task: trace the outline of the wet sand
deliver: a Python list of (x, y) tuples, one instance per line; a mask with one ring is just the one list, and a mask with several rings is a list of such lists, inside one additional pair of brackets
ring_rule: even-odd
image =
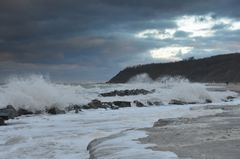
[[(191, 109), (194, 111), (197, 109), (203, 109), (207, 110), (216, 109), (221, 109), (223, 112), (219, 114), (209, 116), (205, 116), (194, 118), (179, 118), (160, 120), (156, 122), (152, 128), (148, 128), (144, 129), (147, 133), (148, 137), (143, 138), (139, 139), (140, 142), (145, 144), (148, 143), (152, 143), (157, 145), (149, 148), (153, 150), (167, 151), (171, 151), (177, 154), (181, 158), (204, 159), (240, 159), (240, 105), (230, 106), (211, 106), (211, 105)], [(222, 85), (224, 89), (240, 92), (240, 84), (230, 84), (228, 85)]]

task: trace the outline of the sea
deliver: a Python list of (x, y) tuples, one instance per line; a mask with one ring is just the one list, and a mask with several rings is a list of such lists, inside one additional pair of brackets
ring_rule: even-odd
[[(203, 109), (191, 109), (194, 107), (200, 107), (207, 105), (206, 100), (212, 100), (211, 105), (233, 105), (240, 104), (240, 99), (238, 93), (223, 89), (224, 85), (213, 85), (205, 83), (193, 83), (182, 77), (163, 77), (153, 81), (146, 74), (133, 77), (128, 83), (122, 84), (96, 83), (56, 83), (45, 77), (40, 75), (33, 75), (25, 77), (16, 77), (8, 79), (4, 84), (0, 85), (0, 108), (4, 108), (7, 105), (13, 105), (16, 109), (23, 108), (32, 111), (45, 110), (46, 108), (54, 106), (63, 109), (70, 105), (84, 105), (95, 99), (105, 102), (122, 101), (130, 101), (133, 107), (125, 108), (121, 108), (117, 110), (107, 109), (84, 110), (78, 113), (70, 112), (58, 115), (50, 115), (46, 113), (35, 115), (22, 116), (6, 121), (7, 125), (0, 127), (0, 159), (40, 159), (44, 158), (69, 159), (148, 159), (178, 159), (177, 153), (166, 151), (153, 151), (148, 148), (156, 145), (150, 144), (141, 144), (137, 139), (148, 136), (142, 128), (152, 127), (154, 122), (160, 119), (183, 117), (196, 117), (221, 113), (222, 110), (218, 109), (207, 110)], [(153, 93), (145, 95), (125, 96), (103, 97), (99, 94), (117, 90), (128, 90), (137, 89), (154, 90)], [(187, 103), (198, 103), (196, 104), (174, 105), (168, 103), (173, 99), (183, 101)], [(139, 108), (135, 106), (133, 102), (135, 99), (147, 106)], [(163, 103), (158, 106), (148, 106), (148, 101)], [(230, 96), (236, 99), (227, 101)]]

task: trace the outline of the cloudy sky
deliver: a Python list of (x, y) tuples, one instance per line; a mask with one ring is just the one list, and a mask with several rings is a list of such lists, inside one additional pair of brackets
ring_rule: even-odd
[(126, 66), (157, 62), (164, 62), (181, 60), (192, 56), (199, 58), (218, 54), (238, 52), (240, 48), (239, 42), (240, 38), (240, 0), (0, 0), (0, 81), (6, 78), (10, 75), (17, 75), (40, 74), (48, 75), (51, 79), (61, 81), (104, 81), (108, 80)]

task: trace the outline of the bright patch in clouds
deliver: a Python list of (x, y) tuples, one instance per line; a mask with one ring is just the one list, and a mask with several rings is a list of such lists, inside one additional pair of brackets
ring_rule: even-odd
[(211, 29), (216, 25), (217, 22), (210, 16), (184, 16), (176, 20), (176, 23), (178, 27), (178, 30), (191, 33), (190, 36), (191, 37), (206, 37), (213, 36), (215, 32), (215, 31)]
[(175, 22), (177, 27), (176, 28), (158, 29), (148, 29), (135, 34), (135, 37), (140, 38), (150, 38), (162, 40), (167, 39), (175, 38), (174, 35), (177, 31), (181, 31), (189, 33), (189, 37), (191, 38), (198, 37), (210, 37), (214, 36), (217, 31), (213, 28), (216, 26), (221, 25), (225, 26), (224, 30), (229, 31), (231, 31), (240, 30), (240, 21), (237, 21), (233, 19), (224, 17), (219, 18), (215, 18), (212, 14), (208, 14), (206, 15), (193, 15), (189, 16), (189, 15), (182, 16), (176, 19)]
[(149, 29), (145, 30), (136, 34), (135, 36), (139, 38), (149, 38), (160, 39), (160, 40), (173, 38), (176, 31), (176, 29), (167, 29), (163, 30), (153, 29)]
[(233, 22), (231, 26), (228, 28), (231, 30), (240, 30), (240, 22)]
[(186, 54), (192, 51), (193, 49), (193, 47), (183, 46), (170, 46), (166, 47), (160, 48), (150, 50), (150, 54), (152, 58), (157, 59), (167, 59), (172, 61), (177, 60), (182, 60), (176, 55)]

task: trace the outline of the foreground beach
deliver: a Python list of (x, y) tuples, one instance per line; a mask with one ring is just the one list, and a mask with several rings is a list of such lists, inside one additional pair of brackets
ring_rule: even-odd
[[(149, 148), (153, 150), (167, 151), (171, 151), (177, 154), (179, 158), (207, 159), (239, 159), (240, 153), (239, 148), (240, 150), (240, 105), (225, 105), (213, 106), (209, 105), (196, 108), (191, 108), (193, 112), (195, 109), (211, 110), (222, 110), (222, 112), (214, 115), (208, 115), (199, 117), (189, 118), (179, 118), (161, 119), (155, 122), (153, 127), (144, 129), (147, 131), (148, 137), (139, 139), (144, 144), (149, 143), (157, 145)], [(232, 84), (225, 87), (228, 90), (232, 90), (238, 92), (240, 91), (239, 85)]]

